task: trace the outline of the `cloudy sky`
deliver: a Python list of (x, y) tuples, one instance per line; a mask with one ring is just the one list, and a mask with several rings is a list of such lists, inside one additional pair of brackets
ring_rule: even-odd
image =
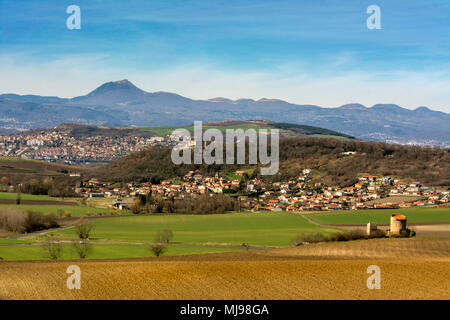
[[(238, 0), (166, 0), (128, 1), (64, 0), (44, 1), (0, 0), (0, 93), (36, 94), (69, 97), (86, 94), (104, 82), (127, 78), (143, 90), (174, 92), (194, 99), (206, 99), (215, 97), (240, 98), (277, 98), (300, 104), (314, 104), (329, 108), (356, 102), (369, 106), (378, 103), (395, 103), (410, 109), (425, 106), (450, 113), (450, 0), (331, 1), (323, 0), (270, 1)], [(81, 8), (81, 30), (68, 30), (66, 8), (73, 3)], [(381, 30), (369, 30), (366, 25), (368, 5), (377, 4), (381, 10)]]

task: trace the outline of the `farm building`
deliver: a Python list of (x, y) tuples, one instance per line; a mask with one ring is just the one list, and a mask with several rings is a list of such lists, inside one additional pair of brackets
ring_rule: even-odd
[(367, 225), (367, 229), (366, 232), (368, 236), (369, 234), (369, 236), (374, 234), (378, 231), (377, 224), (375, 223), (370, 223), (370, 221)]
[(90, 193), (89, 196), (91, 198), (104, 198), (105, 196), (105, 194), (101, 193)]
[(389, 234), (392, 236), (398, 236), (407, 234), (408, 231), (406, 225), (407, 227), (407, 221), (406, 216), (398, 214), (393, 214), (392, 216), (391, 214), (390, 229)]
[(129, 200), (125, 200), (117, 199), (112, 202), (112, 206), (120, 210), (122, 210), (129, 209), (133, 201)]

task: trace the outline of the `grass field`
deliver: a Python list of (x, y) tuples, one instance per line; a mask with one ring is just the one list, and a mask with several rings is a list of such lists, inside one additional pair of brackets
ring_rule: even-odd
[[(190, 299), (194, 300), (209, 299), (414, 299), (449, 299), (450, 269), (449, 240), (386, 239), (385, 241), (371, 240), (348, 243), (346, 248), (341, 247), (342, 243), (331, 243), (293, 248), (243, 252), (221, 253), (142, 259), (121, 259), (102, 261), (78, 261), (0, 262), (0, 299)], [(69, 290), (66, 286), (68, 265), (77, 264), (81, 272), (81, 290)], [(369, 265), (378, 265), (381, 271), (381, 290), (369, 290), (366, 285), (368, 277), (366, 270)], [(334, 258), (321, 255), (310, 256), (311, 247), (323, 246), (322, 252), (333, 252), (341, 254)], [(391, 249), (401, 248), (401, 256), (396, 249), (397, 258), (392, 258)], [(435, 247), (447, 248), (437, 253)], [(366, 253), (362, 259), (359, 255), (360, 251)], [(372, 256), (373, 252), (386, 254)], [(362, 243), (367, 247), (361, 248)]]
[[(149, 245), (144, 244), (138, 245), (116, 244), (93, 244), (89, 255), (89, 259), (97, 259), (138, 258), (153, 257), (153, 253), (149, 250)], [(18, 246), (0, 247), (0, 257), (6, 260), (45, 260), (45, 254), (41, 245), (29, 245), (25, 246)], [(170, 256), (184, 254), (214, 253), (219, 252), (238, 251), (245, 250), (241, 247), (232, 247), (206, 246), (183, 244), (170, 244), (164, 256)], [(61, 259), (79, 259), (71, 244), (62, 245), (63, 253)], [(11, 243), (20, 243), (24, 241), (9, 239)], [(1, 239), (0, 244), (2, 244)]]
[(393, 214), (402, 214), (407, 216), (408, 223), (415, 222), (450, 222), (450, 208), (437, 208), (415, 207), (407, 208), (389, 210), (360, 210), (344, 211), (308, 214), (308, 217), (317, 222), (324, 224), (365, 224), (372, 222), (382, 224), (390, 224), (390, 216)]
[[(106, 198), (97, 199), (93, 198), (88, 200), (89, 206), (81, 203), (80, 198), (56, 198), (45, 195), (19, 194), (22, 202), (19, 206), (14, 203), (17, 198), (17, 193), (0, 192), (0, 201), (2, 200), (9, 201), (9, 203), (4, 203), (0, 204), (0, 209), (3, 207), (14, 207), (24, 211), (29, 210), (45, 214), (50, 213), (57, 214), (60, 210), (69, 212), (72, 217), (79, 217), (88, 215), (92, 216), (99, 215), (110, 215), (111, 209), (107, 207), (111, 204), (112, 199)], [(128, 214), (129, 210), (124, 210), (122, 211), (116, 211), (117, 214)], [(34, 201), (30, 203), (22, 203), (26, 201)], [(42, 204), (38, 202), (42, 200)]]
[(83, 216), (87, 215), (89, 213), (90, 215), (109, 214), (110, 209), (90, 207), (83, 205), (69, 205), (65, 206), (61, 205), (29, 205), (25, 204), (23, 205), (1, 205), (0, 207), (13, 207), (24, 211), (29, 210), (37, 212), (44, 214), (50, 213), (57, 214), (58, 210), (68, 211), (72, 217)]
[[(237, 213), (210, 215), (179, 215), (110, 217), (91, 220), (95, 227), (90, 237), (95, 249), (89, 257), (93, 259), (104, 258), (147, 257), (151, 255), (147, 248), (154, 240), (157, 232), (167, 229), (172, 230), (174, 236), (168, 247), (167, 255), (173, 255), (212, 252), (235, 251), (243, 250), (242, 244), (245, 243), (251, 246), (251, 250), (257, 250), (264, 247), (280, 247), (289, 246), (293, 238), (300, 233), (321, 232), (328, 234), (339, 230), (335, 228), (323, 228), (307, 222), (303, 217), (285, 212), (277, 213), (259, 212), (261, 213)], [(7, 260), (27, 260), (44, 259), (41, 246), (0, 246), (0, 256)], [(76, 241), (77, 237), (73, 228), (55, 230), (51, 233), (59, 236), (61, 241)], [(46, 236), (37, 234), (27, 236), (13, 242), (18, 243), (39, 242), (44, 240)], [(62, 258), (67, 259), (76, 258), (68, 249)], [(65, 246), (70, 250), (70, 245)], [(5, 244), (9, 243), (5, 240)]]
[[(168, 229), (172, 231), (174, 236), (168, 248), (167, 255), (230, 251), (240, 251), (244, 243), (256, 248), (279, 247), (288, 247), (295, 236), (302, 233), (313, 233), (320, 232), (327, 234), (343, 230), (332, 227), (323, 227), (310, 223), (301, 215), (285, 212), (267, 212), (245, 213), (235, 213), (208, 215), (119, 216), (95, 219), (91, 221), (95, 227), (90, 237), (96, 249), (88, 256), (93, 259), (109, 258), (144, 257), (150, 256), (148, 245), (154, 241), (156, 233), (162, 230)], [(392, 212), (406, 214), (409, 222), (450, 221), (449, 209), (425, 208), (409, 208), (396, 210), (371, 210), (348, 212), (307, 214), (308, 217), (322, 224), (363, 224), (368, 222), (387, 223)], [(7, 260), (34, 260), (43, 258), (42, 248), (38, 246), (0, 246), (0, 256)], [(84, 214), (88, 210), (93, 214), (106, 210), (83, 206), (66, 206), (68, 210), (75, 216)], [(51, 233), (58, 235), (64, 241), (75, 241), (77, 238), (73, 228), (55, 230)], [(38, 242), (43, 240), (46, 236), (37, 234), (28, 236), (18, 240), (1, 240), (0, 244), (32, 242)], [(67, 249), (62, 259), (72, 259), (77, 258), (72, 251)], [(43, 213), (62, 207), (48, 206), (38, 206)], [(21, 205), (21, 209), (37, 207)], [(68, 249), (72, 246), (66, 245)]]
[(0, 238), (0, 245), (5, 244), (14, 244), (23, 243), (23, 241), (9, 238)]
[[(310, 223), (301, 215), (284, 212), (258, 212), (256, 213), (235, 213), (208, 215), (190, 215), (120, 216), (95, 219), (91, 221), (95, 227), (90, 237), (96, 248), (89, 257), (94, 259), (106, 258), (146, 257), (150, 254), (147, 249), (150, 243), (154, 242), (156, 233), (162, 230), (168, 229), (172, 231), (174, 236), (166, 254), (173, 255), (222, 251), (241, 251), (243, 242), (255, 248), (280, 247), (289, 247), (293, 238), (299, 234), (320, 232), (327, 234), (344, 230), (333, 227), (323, 227)], [(307, 216), (323, 224), (363, 224), (369, 222), (388, 223), (392, 210), (368, 210), (363, 211), (332, 213), (308, 214)], [(423, 208), (409, 208), (394, 211), (407, 215), (409, 221), (449, 221), (449, 209)], [(42, 250), (36, 246), (2, 246), (0, 250), (0, 256), (8, 260), (43, 259)], [(73, 241), (77, 239), (73, 228), (55, 230), (51, 233), (58, 235), (64, 241)], [(25, 237), (11, 243), (38, 242), (44, 240), (45, 236), (37, 234)], [(63, 258), (68, 259), (74, 258), (68, 249)], [(74, 208), (82, 210), (93, 209), (84, 206)], [(73, 207), (68, 206), (67, 210), (74, 212)], [(48, 210), (57, 209), (53, 206), (48, 206)], [(8, 244), (8, 238), (0, 243)], [(43, 206), (38, 206), (45, 212)], [(106, 209), (95, 209), (101, 211)]]
[[(284, 212), (276, 213), (258, 212), (260, 213), (236, 213), (209, 215), (175, 215), (153, 216), (131, 216), (100, 219), (94, 220), (95, 230), (92, 236), (97, 240), (144, 241), (153, 241), (156, 233), (161, 230), (168, 229), (172, 230), (174, 235), (173, 242), (190, 243), (210, 243), (239, 245), (243, 243), (264, 246), (288, 246), (293, 238), (299, 233), (306, 232), (320, 232), (328, 233), (338, 230), (331, 228), (324, 228), (311, 224), (300, 216)], [(57, 231), (67, 239), (71, 239), (74, 235), (72, 229)]]
[[(21, 201), (22, 200), (38, 200), (57, 201), (58, 199), (49, 196), (43, 195), (42, 195), (22, 194), (20, 194)], [(9, 199), (16, 200), (18, 195), (17, 193), (4, 192), (0, 192), (0, 199)]]
[[(152, 132), (160, 136), (163, 136), (172, 134), (174, 130), (179, 129), (186, 129), (192, 132), (193, 132), (194, 128), (193, 124), (192, 126), (185, 126), (179, 127), (175, 126), (153, 127), (141, 127), (140, 130)], [(208, 126), (204, 125), (201, 127), (205, 130), (210, 129), (217, 129), (224, 133), (226, 129), (240, 129), (238, 128), (245, 130), (249, 129), (253, 129), (257, 130), (260, 129), (260, 126), (253, 124), (242, 124), (240, 125), (218, 126)]]
[(311, 134), (313, 135), (308, 135), (308, 137), (315, 138), (321, 138), (332, 139), (336, 139), (346, 141), (348, 141), (352, 139), (342, 136), (331, 135), (319, 134)]

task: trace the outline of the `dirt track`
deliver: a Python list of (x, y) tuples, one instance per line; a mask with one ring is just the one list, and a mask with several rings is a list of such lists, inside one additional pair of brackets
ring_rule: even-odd
[[(344, 243), (329, 243), (292, 248), (262, 251), (155, 258), (91, 261), (68, 261), (0, 262), (0, 298), (7, 299), (450, 299), (450, 240), (426, 239), (379, 239)], [(66, 288), (66, 267), (74, 264), (80, 266), (82, 273), (82, 290), (70, 290)], [(381, 290), (369, 290), (366, 285), (368, 265), (377, 264), (381, 269)]]

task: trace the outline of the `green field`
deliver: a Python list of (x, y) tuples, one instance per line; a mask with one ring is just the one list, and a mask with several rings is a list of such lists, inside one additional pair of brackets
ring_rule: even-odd
[[(177, 129), (186, 129), (190, 131), (191, 132), (193, 132), (194, 128), (193, 124), (192, 126), (175, 126), (153, 127), (140, 127), (140, 130), (152, 132), (160, 136), (170, 135), (171, 134)], [(254, 124), (239, 124), (241, 125), (219, 126), (206, 126), (204, 125), (202, 126), (203, 130), (212, 129), (217, 129), (224, 133), (226, 129), (240, 129), (238, 128), (245, 130), (249, 129), (253, 129), (258, 130), (261, 126)]]
[[(299, 233), (306, 232), (332, 232), (336, 230), (332, 228), (325, 229), (309, 223), (301, 216), (284, 212), (276, 213), (260, 212), (256, 213), (237, 213), (206, 215), (175, 215), (153, 216), (138, 216), (116, 217), (94, 220), (95, 230), (92, 236), (95, 240), (102, 241), (153, 241), (156, 233), (161, 230), (168, 229), (172, 230), (174, 235), (173, 242), (184, 243), (207, 243), (239, 245), (243, 243), (264, 246), (288, 246), (293, 238)], [(57, 231), (67, 239), (73, 239), (74, 233), (72, 229)]]
[[(88, 215), (92, 216), (101, 214), (105, 215), (109, 215), (111, 209), (90, 207), (83, 205), (69, 205), (65, 206), (59, 205), (7, 205), (0, 205), (0, 207), (13, 207), (23, 211), (27, 211), (28, 210), (38, 212), (44, 214), (50, 213), (57, 214), (58, 210), (67, 211), (71, 214), (71, 217), (79, 217)], [(129, 211), (118, 211), (118, 213), (124, 214)]]
[(7, 238), (0, 238), (0, 245), (7, 244), (13, 244), (24, 243), (24, 241), (15, 239)]
[[(149, 245), (142, 245), (94, 244), (88, 257), (89, 259), (124, 258), (129, 258), (152, 257), (153, 255), (149, 249)], [(0, 247), (0, 257), (6, 260), (46, 260), (42, 246), (38, 245), (29, 245), (27, 246), (22, 246)], [(234, 248), (180, 244), (173, 244), (168, 246), (168, 250), (164, 255), (166, 256), (188, 254), (211, 253), (245, 250), (239, 246)], [(70, 243), (66, 245), (63, 245), (63, 250), (62, 259), (79, 259)]]
[[(337, 228), (323, 228), (309, 223), (301, 216), (284, 212), (277, 213), (259, 212), (257, 213), (236, 213), (209, 215), (175, 215), (153, 216), (134, 216), (102, 218), (91, 221), (96, 226), (90, 238), (93, 243), (93, 252), (88, 256), (93, 259), (100, 258), (147, 257), (152, 255), (148, 249), (149, 245), (154, 241), (156, 232), (166, 229), (172, 230), (174, 236), (165, 255), (172, 255), (232, 251), (244, 250), (241, 244), (245, 243), (255, 247), (278, 246), (289, 246), (292, 239), (300, 233), (309, 232), (322, 232), (326, 234), (337, 231)], [(0, 258), (11, 260), (44, 259), (42, 246), (34, 245), (32, 246), (0, 246)], [(77, 240), (73, 227), (51, 232), (58, 235), (60, 240), (67, 241)], [(45, 239), (45, 235), (33, 235), (18, 240), (5, 239), (1, 244), (38, 242)], [(64, 245), (65, 251), (62, 259), (76, 259), (75, 253), (70, 245)]]
[[(153, 242), (158, 231), (168, 229), (172, 231), (174, 236), (165, 255), (173, 255), (243, 250), (241, 244), (245, 243), (255, 248), (274, 247), (284, 247), (289, 246), (293, 238), (300, 233), (310, 233), (321, 232), (325, 234), (342, 231), (338, 228), (328, 227), (323, 227), (310, 223), (301, 215), (284, 212), (257, 212), (255, 213), (233, 213), (209, 215), (167, 215), (107, 217), (91, 220), (95, 227), (90, 237), (94, 249), (88, 258), (111, 258), (144, 257), (152, 256), (147, 247)], [(371, 210), (347, 211), (328, 213), (314, 213), (306, 215), (311, 219), (324, 224), (364, 224), (368, 222), (389, 223), (389, 218), (392, 213), (405, 214), (410, 222), (443, 221), (450, 221), (450, 210), (446, 208), (415, 208), (392, 210)], [(31, 246), (0, 246), (0, 257), (11, 260), (43, 259), (42, 247), (36, 245)], [(30, 235), (19, 240), (1, 239), (0, 244), (28, 243), (39, 242), (45, 239), (46, 235)], [(52, 231), (62, 241), (73, 241), (77, 239), (73, 228)], [(75, 259), (76, 257), (70, 245), (64, 245), (65, 251), (63, 259)]]
[[(24, 194), (20, 194), (21, 201), (22, 200), (42, 200), (53, 201), (60, 200), (46, 195), (40, 195)], [(17, 193), (4, 192), (0, 192), (0, 199), (11, 199), (16, 200), (18, 195)]]
[(308, 137), (315, 138), (321, 138), (332, 139), (336, 139), (346, 141), (351, 140), (351, 139), (347, 137), (334, 135), (318, 134), (311, 134), (313, 135), (308, 135)]
[(402, 214), (406, 216), (408, 222), (450, 222), (450, 208), (437, 208), (415, 207), (411, 208), (406, 208), (390, 210), (357, 210), (333, 212), (308, 214), (308, 217), (317, 222), (323, 224), (365, 224), (372, 222), (382, 224), (390, 224), (390, 216), (393, 214)]
[[(14, 204), (0, 204), (0, 208), (5, 207), (13, 207), (23, 211), (29, 210), (45, 214), (50, 213), (57, 214), (60, 210), (69, 212), (72, 217), (84, 216), (88, 215), (92, 216), (97, 215), (110, 215), (111, 209), (106, 206), (113, 201), (111, 200), (103, 198), (98, 200), (93, 198), (88, 201), (93, 202), (94, 206), (85, 205), (80, 203), (80, 198), (66, 198), (63, 200), (59, 198), (55, 198), (45, 195), (20, 194), (21, 200), (36, 201), (55, 201), (55, 205), (51, 204), (22, 204), (18, 205)], [(17, 200), (17, 193), (0, 192), (0, 199), (13, 200)], [(115, 211), (119, 214), (129, 214), (128, 209), (123, 211)], [(60, 201), (65, 201), (73, 203), (77, 205), (71, 205), (69, 204), (65, 205)], [(102, 201), (103, 207), (95, 205), (97, 201)]]

